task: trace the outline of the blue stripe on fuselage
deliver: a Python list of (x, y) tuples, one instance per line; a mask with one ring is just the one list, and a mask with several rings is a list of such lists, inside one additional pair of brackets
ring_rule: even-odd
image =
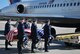
[(11, 3), (12, 4), (22, 1), (20, 0), (12, 0)]

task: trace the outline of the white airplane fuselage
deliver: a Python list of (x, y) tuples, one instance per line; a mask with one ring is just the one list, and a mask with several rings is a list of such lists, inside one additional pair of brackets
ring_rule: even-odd
[[(11, 5), (2, 9), (1, 12), (2, 13), (15, 13), (19, 14), (18, 9), (17, 11), (17, 6), (21, 4), (22, 5), (24, 6), (24, 11), (20, 14), (45, 14), (48, 15), (46, 14), (53, 15), (57, 15), (57, 17), (56, 17), (47, 18), (51, 20), (51, 24), (55, 25), (56, 26), (70, 27), (80, 27), (79, 23), (80, 25), (80, 0), (42, 0), (44, 1), (40, 0), (42, 1), (35, 1), (25, 2), (21, 2), (14, 4)], [(59, 16), (65, 16), (63, 17), (58, 17)]]

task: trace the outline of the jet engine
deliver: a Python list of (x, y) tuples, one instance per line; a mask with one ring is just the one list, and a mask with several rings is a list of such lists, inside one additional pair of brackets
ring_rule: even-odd
[(17, 6), (17, 9), (18, 13), (24, 13), (25, 12), (25, 8), (24, 5), (20, 4)]

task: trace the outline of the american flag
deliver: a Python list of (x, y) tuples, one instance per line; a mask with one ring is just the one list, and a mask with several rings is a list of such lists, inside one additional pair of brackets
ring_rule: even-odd
[[(18, 34), (18, 33), (17, 29), (13, 30), (10, 30), (6, 36), (6, 39), (9, 41), (13, 41), (14, 40), (14, 36), (15, 38)], [(29, 35), (31, 32), (31, 30), (29, 29), (24, 29), (25, 32), (28, 32)]]
[(13, 41), (14, 31), (15, 30), (13, 30), (9, 31), (10, 32), (6, 35), (6, 39), (9, 41)]

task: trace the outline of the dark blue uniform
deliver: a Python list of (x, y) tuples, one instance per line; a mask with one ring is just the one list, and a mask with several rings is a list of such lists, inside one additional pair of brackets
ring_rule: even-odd
[(24, 32), (24, 28), (22, 23), (20, 21), (17, 28), (18, 30), (18, 37), (17, 35), (18, 41), (17, 45), (18, 49), (18, 53), (21, 54), (22, 54), (22, 47), (21, 47), (23, 43)]
[[(4, 34), (6, 36), (10, 30), (10, 23), (8, 21), (5, 25), (5, 29)], [(9, 41), (5, 39), (5, 47), (6, 51), (8, 48), (8, 44), (10, 44), (10, 42), (7, 42)]]
[(10, 30), (10, 24), (8, 22), (5, 24), (5, 28), (4, 35), (8, 34), (8, 33)]
[(31, 28), (31, 33), (32, 41), (31, 52), (34, 52), (34, 48), (36, 43), (37, 37), (37, 27), (33, 22)]
[(50, 34), (50, 26), (47, 24), (46, 23), (44, 27), (43, 30), (44, 28), (44, 33), (45, 45), (44, 44), (45, 48), (45, 52), (49, 51), (48, 50), (48, 45), (47, 47), (48, 43), (48, 39)]

